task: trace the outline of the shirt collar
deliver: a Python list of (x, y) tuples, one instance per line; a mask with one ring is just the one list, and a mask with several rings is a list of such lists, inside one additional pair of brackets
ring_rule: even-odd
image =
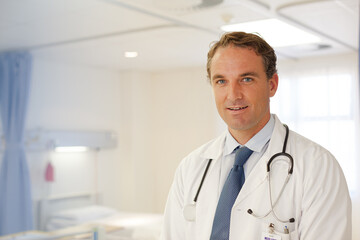
[[(273, 116), (271, 115), (269, 120), (265, 126), (255, 135), (245, 144), (245, 146), (255, 152), (261, 152), (264, 146), (268, 143), (270, 139), (275, 125), (275, 121)], [(242, 147), (234, 138), (227, 129), (226, 136), (224, 150), (224, 156), (231, 154), (234, 150), (234, 149), (240, 145)]]

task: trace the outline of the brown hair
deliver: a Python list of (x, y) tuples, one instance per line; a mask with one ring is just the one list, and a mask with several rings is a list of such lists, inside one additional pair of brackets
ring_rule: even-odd
[(223, 34), (219, 41), (214, 42), (211, 47), (208, 53), (207, 64), (207, 70), (208, 78), (211, 79), (210, 66), (213, 58), (216, 52), (219, 47), (226, 47), (230, 45), (237, 47), (248, 48), (254, 50), (256, 54), (262, 57), (266, 75), (268, 79), (272, 78), (277, 71), (276, 66), (276, 62), (277, 58), (274, 50), (264, 39), (257, 35), (249, 33), (241, 32), (232, 32)]

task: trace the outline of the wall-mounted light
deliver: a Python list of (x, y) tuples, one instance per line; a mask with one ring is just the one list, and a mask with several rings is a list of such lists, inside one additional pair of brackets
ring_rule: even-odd
[(128, 51), (124, 53), (124, 56), (127, 58), (134, 58), (138, 56), (138, 52), (132, 51), (133, 52)]
[(105, 148), (111, 148), (115, 147), (117, 143), (116, 136), (111, 132), (102, 132), (80, 131), (52, 131), (49, 135), (50, 139), (53, 139), (53, 144), (55, 152), (60, 152), (64, 153), (65, 152), (71, 153), (80, 152), (85, 152), (91, 150), (97, 150)]
[(72, 153), (81, 152), (85, 152), (91, 150), (87, 147), (83, 146), (65, 146), (67, 147), (63, 146), (65, 147), (55, 147), (54, 151), (60, 153)]
[(320, 38), (310, 33), (291, 25), (277, 19), (266, 19), (263, 20), (248, 22), (225, 25), (221, 27), (222, 30), (228, 32), (237, 31), (241, 31), (251, 33), (258, 33), (262, 37), (273, 47), (282, 47), (300, 45), (304, 44), (308, 44), (320, 42)]
[[(53, 150), (57, 149), (56, 152), (61, 151), (67, 151), (67, 147), (72, 147), (68, 151), (84, 151), (84, 149), (76, 147), (86, 147), (87, 151), (91, 150), (112, 149), (117, 147), (117, 136), (115, 132), (109, 131), (96, 131), (62, 130), (45, 130), (38, 129), (34, 130), (27, 130), (25, 133), (25, 142), (27, 151), (44, 151)], [(1, 143), (1, 138), (2, 134), (0, 131), (0, 153), (4, 151), (4, 143)], [(63, 149), (58, 147), (66, 147)]]

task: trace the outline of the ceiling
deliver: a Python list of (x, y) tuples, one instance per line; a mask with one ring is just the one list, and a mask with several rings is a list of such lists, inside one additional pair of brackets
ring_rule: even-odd
[[(211, 42), (217, 40), (221, 34), (220, 26), (226, 23), (244, 22), (275, 17), (288, 23), (321, 37), (321, 44), (303, 45), (276, 49), (279, 58), (287, 58), (296, 59), (304, 57), (351, 52), (357, 51), (358, 47), (359, 25), (359, 0), (320, 0), (314, 1), (304, 0), (300, 1), (290, 0), (160, 0), (44, 0), (0, 0), (0, 52), (12, 50), (30, 50), (35, 57), (46, 60), (114, 69), (119, 70), (131, 70), (154, 71), (182, 67), (201, 66), (205, 64), (207, 51)], [(138, 57), (130, 59), (124, 57), (124, 51), (135, 51), (139, 53)]]

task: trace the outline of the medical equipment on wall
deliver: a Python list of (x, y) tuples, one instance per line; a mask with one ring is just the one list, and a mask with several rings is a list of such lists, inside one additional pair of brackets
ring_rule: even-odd
[[(248, 209), (248, 213), (253, 216), (259, 219), (266, 218), (271, 212), (275, 218), (279, 221), (285, 223), (290, 222), (294, 222), (295, 220), (293, 217), (288, 220), (282, 220), (278, 218), (274, 210), (274, 208), (278, 202), (288, 182), (293, 171), (294, 161), (292, 156), (286, 152), (287, 141), (288, 141), (289, 130), (288, 126), (284, 124), (286, 131), (282, 152), (277, 153), (272, 156), (269, 160), (267, 164), (267, 175), (269, 191), (270, 209), (267, 213), (261, 216), (255, 214), (252, 209)], [(270, 175), (271, 169), (271, 165), (277, 158), (282, 156), (286, 157), (289, 161), (288, 174), (286, 178), (279, 194), (274, 203), (273, 203), (272, 199), (271, 186), (271, 179)], [(213, 159), (209, 159), (196, 194), (192, 204), (188, 204), (184, 207), (183, 212), (184, 218), (188, 221), (196, 221), (196, 205), (197, 199), (210, 166)]]

